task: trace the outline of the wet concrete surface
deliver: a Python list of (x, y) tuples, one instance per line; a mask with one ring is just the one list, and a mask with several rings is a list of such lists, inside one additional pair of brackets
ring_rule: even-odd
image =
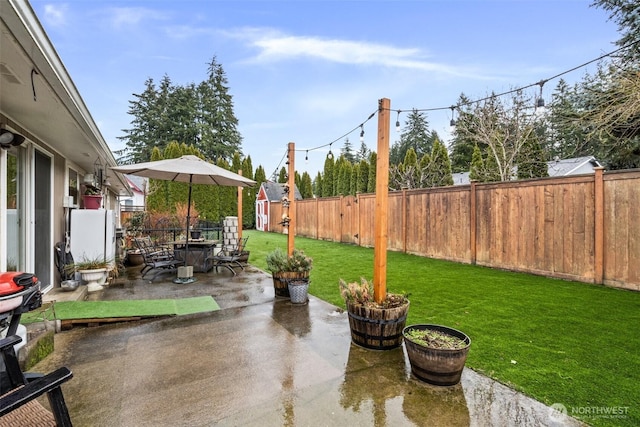
[(88, 299), (136, 299), (175, 298), (212, 295), (222, 309), (212, 313), (147, 320), (94, 327), (78, 327), (55, 335), (55, 352), (35, 367), (34, 371), (47, 372), (64, 364), (72, 369), (75, 377), (62, 388), (75, 426), (390, 426), (577, 426), (583, 424), (466, 368), (461, 383), (452, 387), (434, 387), (413, 379), (404, 347), (388, 351), (366, 350), (351, 343), (347, 315), (341, 310), (314, 297), (305, 305), (293, 305), (287, 300), (275, 297), (270, 276), (250, 266), (246, 271), (233, 278), (229, 272), (196, 274), (198, 281), (187, 285), (173, 283), (171, 275), (162, 276), (150, 283), (134, 274), (100, 292), (88, 294)]

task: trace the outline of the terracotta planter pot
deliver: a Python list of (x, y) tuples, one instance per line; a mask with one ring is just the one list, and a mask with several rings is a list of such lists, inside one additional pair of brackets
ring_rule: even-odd
[(353, 343), (369, 349), (382, 350), (387, 350), (396, 348), (402, 344), (402, 332), (405, 326), (407, 313), (409, 308), (409, 302), (400, 307), (392, 308), (372, 308), (359, 304), (347, 302), (347, 308), (352, 340)]
[[(458, 384), (465, 364), (471, 341), (467, 335), (460, 331), (445, 326), (428, 324), (408, 325), (403, 331), (404, 340), (413, 375), (419, 379), (434, 385), (449, 386)], [(465, 342), (466, 346), (460, 349), (444, 349), (425, 347), (410, 340), (404, 333), (410, 329), (426, 330), (427, 329), (436, 331), (459, 338)]]
[(83, 195), (83, 201), (85, 210), (86, 209), (98, 209), (101, 207), (102, 203), (102, 195)]

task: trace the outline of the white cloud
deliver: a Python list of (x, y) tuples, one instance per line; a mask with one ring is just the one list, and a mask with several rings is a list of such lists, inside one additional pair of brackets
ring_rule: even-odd
[(459, 67), (426, 59), (431, 56), (423, 49), (412, 47), (397, 47), (392, 45), (349, 40), (333, 39), (309, 36), (299, 36), (287, 35), (275, 30), (262, 28), (245, 28), (224, 32), (226, 36), (243, 41), (252, 47), (258, 49), (258, 54), (249, 61), (253, 63), (272, 63), (295, 58), (313, 58), (335, 63), (368, 66), (379, 66), (391, 68), (433, 72), (451, 76), (470, 77), (482, 79), (487, 77), (472, 67)]
[(140, 7), (117, 7), (109, 9), (109, 21), (112, 26), (118, 29), (128, 26), (136, 26), (145, 20), (162, 20), (166, 18), (164, 14), (158, 12), (152, 9)]
[(66, 25), (66, 13), (68, 9), (68, 5), (65, 3), (60, 4), (48, 4), (44, 6), (44, 18), (48, 24), (55, 27), (62, 26)]

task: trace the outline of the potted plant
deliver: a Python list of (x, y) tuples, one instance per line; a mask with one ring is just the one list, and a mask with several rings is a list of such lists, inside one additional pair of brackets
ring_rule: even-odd
[(418, 324), (407, 326), (403, 331), (404, 341), (413, 374), (419, 379), (434, 385), (450, 386), (457, 384), (460, 380), (471, 342), (469, 337), (461, 331), (445, 326), (429, 324)]
[(294, 286), (306, 283), (308, 289), (309, 274), (312, 267), (312, 258), (306, 256), (302, 250), (295, 249), (290, 257), (280, 248), (276, 248), (275, 250), (267, 254), (266, 259), (267, 268), (272, 274), (274, 284), (275, 296), (291, 298), (289, 286), (289, 282), (295, 282)]
[(347, 283), (341, 279), (339, 283), (341, 295), (345, 301), (347, 308), (352, 340), (354, 344), (370, 349), (383, 350), (394, 349), (402, 344), (402, 332), (404, 328), (410, 303), (407, 294), (387, 293), (381, 303), (376, 302), (372, 284), (363, 277), (360, 282)]
[(91, 185), (86, 185), (85, 191), (83, 197), (84, 209), (99, 209), (102, 204), (102, 196), (101, 191), (97, 188)]
[(91, 292), (104, 289), (102, 285), (105, 281), (108, 269), (113, 267), (113, 263), (101, 257), (93, 258), (85, 258), (81, 261), (68, 265), (66, 268), (75, 273), (76, 272), (80, 273), (82, 280), (87, 281), (87, 291)]

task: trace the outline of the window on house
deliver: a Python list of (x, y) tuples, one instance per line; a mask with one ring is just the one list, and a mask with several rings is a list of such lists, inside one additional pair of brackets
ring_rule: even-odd
[(72, 169), (68, 169), (68, 195), (73, 197), (73, 205), (78, 206), (79, 202), (79, 187), (78, 172)]

